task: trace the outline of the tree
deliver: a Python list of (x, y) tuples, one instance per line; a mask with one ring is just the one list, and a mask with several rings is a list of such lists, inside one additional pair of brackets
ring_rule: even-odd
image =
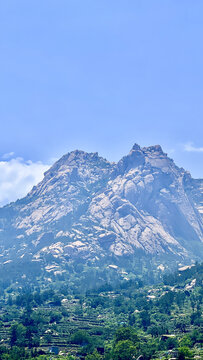
[(121, 340), (123, 341), (118, 341), (115, 346), (113, 352), (113, 360), (133, 360), (137, 354), (137, 350), (135, 345), (134, 345), (132, 341), (128, 340)]
[(168, 338), (165, 342), (166, 349), (171, 350), (169, 349), (173, 349), (177, 347), (177, 341), (176, 337), (172, 337)]
[(52, 312), (50, 315), (50, 323), (56, 322), (57, 324), (62, 318), (62, 316), (60, 312)]
[(189, 335), (185, 335), (181, 340), (180, 343), (181, 347), (192, 347), (192, 343), (191, 338)]
[(92, 354), (86, 356), (85, 360), (101, 360), (102, 358), (99, 353), (95, 350)]
[(89, 340), (91, 340), (89, 335), (86, 331), (82, 330), (77, 330), (79, 331), (76, 331), (73, 335), (71, 339), (72, 343), (84, 346), (84, 345), (88, 345), (91, 341)]
[(152, 335), (154, 337), (158, 337), (156, 336), (160, 335), (160, 330), (161, 330), (159, 326), (153, 325), (148, 328), (148, 333)]
[(147, 328), (150, 324), (150, 316), (148, 312), (148, 311), (145, 310), (140, 313), (140, 317), (142, 322), (142, 325), (144, 329), (148, 329)]
[(26, 345), (26, 327), (25, 327), (21, 324), (16, 324), (18, 323), (11, 325), (10, 334), (10, 343), (11, 347), (15, 345), (21, 347), (25, 347)]
[(20, 348), (15, 346), (11, 349), (11, 350), (9, 354), (9, 358), (7, 359), (14, 360), (25, 359), (26, 354), (25, 353), (25, 349), (21, 347)]
[(117, 329), (115, 337), (115, 341), (116, 343), (123, 340), (129, 340), (133, 342), (134, 343), (138, 342), (138, 338), (136, 333), (135, 332), (133, 328), (129, 327), (121, 327)]
[(189, 360), (192, 359), (192, 354), (191, 350), (187, 347), (182, 347), (178, 349), (178, 360), (187, 360), (185, 359)]

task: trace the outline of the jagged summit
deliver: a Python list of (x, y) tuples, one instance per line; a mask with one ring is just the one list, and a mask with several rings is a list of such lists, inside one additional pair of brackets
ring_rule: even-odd
[(152, 145), (154, 146), (144, 147), (142, 148), (143, 152), (149, 152), (153, 153), (155, 152), (162, 155), (162, 154), (166, 155), (168, 155), (164, 153), (161, 146), (159, 145)]
[(146, 147), (142, 147), (144, 148), (140, 147), (137, 143), (135, 143), (132, 148), (131, 151), (131, 152), (134, 151), (140, 150), (144, 152), (156, 152), (161, 154), (165, 154), (164, 153), (161, 146), (159, 145), (154, 145)]
[(132, 148), (131, 151), (141, 150), (141, 147), (136, 143), (135, 143)]
[[(112, 163), (102, 157), (98, 155), (98, 152), (90, 153), (80, 150), (74, 150), (64, 155), (57, 161), (53, 165), (46, 173), (45, 171), (45, 176), (53, 176), (53, 173), (59, 171), (59, 169), (64, 169), (70, 167), (82, 167), (85, 163), (85, 167), (88, 163), (91, 168), (93, 164), (99, 166), (114, 167), (115, 163)], [(142, 148), (137, 144), (135, 143), (132, 148), (128, 155), (123, 157), (118, 163), (118, 166), (120, 166), (121, 162), (129, 162), (130, 166), (137, 166), (144, 163), (146, 158), (150, 156), (156, 156), (158, 157), (162, 155), (167, 158), (167, 153), (164, 153), (160, 145), (156, 145)]]
[(135, 144), (130, 152), (117, 163), (112, 163), (101, 157), (96, 153), (89, 153), (79, 150), (72, 151), (63, 156), (46, 172), (43, 180), (23, 199), (0, 209), (0, 237), (1, 255), (0, 262), (13, 261), (21, 256), (28, 257), (32, 260), (44, 259), (46, 253), (59, 261), (83, 259), (83, 261), (116, 257), (121, 259), (126, 256), (136, 257), (137, 251), (156, 257), (189, 259), (193, 260), (201, 257), (203, 253), (203, 180), (196, 181), (184, 170), (176, 166), (159, 145), (144, 147)]
[(129, 171), (130, 168), (135, 168), (141, 166), (148, 165), (153, 167), (162, 168), (162, 171), (170, 171), (172, 168), (174, 172), (178, 169), (175, 165), (172, 159), (169, 158), (166, 153), (164, 153), (160, 145), (156, 145), (147, 147), (141, 147), (137, 144), (135, 143), (132, 148), (128, 155), (123, 157), (118, 163), (118, 167), (119, 171), (124, 172)]
[(98, 152), (92, 153), (88, 153), (84, 151), (80, 150), (75, 150), (73, 151), (68, 153), (62, 156), (59, 160), (55, 162), (51, 168), (44, 174), (46, 174), (50, 172), (57, 171), (63, 166), (80, 166), (85, 163), (85, 164), (89, 163), (89, 164), (93, 163), (100, 162), (103, 164), (110, 164), (107, 160), (103, 158), (98, 155)]

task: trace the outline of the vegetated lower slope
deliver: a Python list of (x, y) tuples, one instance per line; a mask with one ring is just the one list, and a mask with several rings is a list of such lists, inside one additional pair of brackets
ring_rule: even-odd
[[(28, 358), (44, 359), (38, 354), (46, 354), (51, 350), (56, 352), (61, 351), (60, 359), (109, 360), (129, 360), (136, 359), (141, 355), (143, 360), (176, 358), (180, 360), (189, 359), (202, 359), (203, 351), (202, 347), (203, 339), (202, 335), (203, 279), (203, 265), (197, 264), (191, 267), (181, 268), (176, 272), (164, 276), (163, 283), (152, 286), (145, 286), (139, 278), (130, 281), (125, 280), (114, 286), (109, 284), (82, 294), (72, 289), (68, 282), (57, 282), (40, 288), (36, 286), (20, 288), (16, 283), (1, 291), (0, 334), (1, 338), (0, 359), (23, 359)], [(57, 358), (53, 354), (53, 359)]]
[(135, 144), (129, 154), (121, 159), (117, 164), (111, 163), (94, 153), (86, 153), (82, 151), (74, 151), (65, 155), (46, 172), (43, 180), (24, 198), (8, 205), (0, 209), (0, 271), (6, 273), (18, 265), (26, 271), (26, 264), (30, 264), (31, 268), (41, 269), (49, 274), (51, 268), (58, 267), (54, 271), (63, 274), (66, 268), (79, 263), (86, 264), (95, 268), (113, 264), (134, 272), (141, 258), (155, 266), (169, 267), (176, 262), (182, 262), (189, 263), (203, 257), (203, 221), (202, 214), (203, 180), (194, 180), (184, 169), (177, 167), (158, 145), (145, 148), (141, 148)]

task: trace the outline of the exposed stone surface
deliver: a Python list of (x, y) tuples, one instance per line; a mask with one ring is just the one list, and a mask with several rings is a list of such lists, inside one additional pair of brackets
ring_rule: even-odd
[(203, 180), (193, 180), (189, 173), (175, 165), (172, 159), (168, 158), (159, 145), (143, 148), (135, 144), (129, 154), (121, 159), (117, 164), (111, 163), (94, 153), (87, 153), (77, 150), (65, 155), (58, 161), (45, 173), (44, 178), (25, 198), (10, 204), (0, 209), (0, 239), (1, 253), (0, 262), (8, 261), (17, 257), (24, 256), (33, 259), (39, 259), (46, 254), (50, 254), (56, 258), (69, 258), (76, 259), (80, 256), (84, 259), (97, 257), (132, 255), (139, 249), (148, 254), (157, 255), (163, 254), (195, 259), (202, 256), (203, 228)]

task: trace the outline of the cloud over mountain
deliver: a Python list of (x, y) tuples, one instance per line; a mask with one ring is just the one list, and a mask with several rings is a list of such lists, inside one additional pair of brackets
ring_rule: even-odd
[(26, 161), (22, 158), (19, 157), (13, 158), (14, 153), (12, 151), (11, 153), (2, 155), (2, 161), (0, 161), (0, 207), (8, 203), (24, 196), (30, 191), (35, 184), (42, 180), (44, 172), (49, 168), (49, 165), (38, 162)]

